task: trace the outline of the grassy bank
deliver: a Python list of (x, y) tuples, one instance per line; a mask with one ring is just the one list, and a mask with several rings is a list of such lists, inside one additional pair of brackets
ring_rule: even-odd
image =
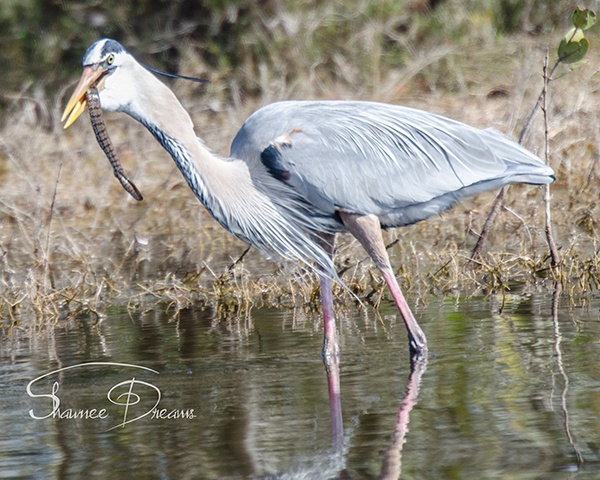
[[(318, 307), (318, 288), (314, 276), (265, 259), (252, 249), (240, 262), (235, 261), (247, 249), (213, 221), (194, 197), (169, 156), (139, 124), (121, 114), (105, 114), (107, 126), (127, 173), (146, 197), (138, 204), (123, 191), (95, 140), (86, 114), (65, 133), (57, 120), (67, 89), (43, 102), (17, 102), (9, 109), (0, 137), (0, 315), (6, 326), (19, 324), (21, 318), (32, 315), (42, 324), (88, 313), (99, 316), (114, 306), (143, 309), (159, 303), (175, 310), (204, 301), (226, 312), (258, 304)], [(552, 188), (552, 208), (562, 263), (552, 270), (544, 237), (541, 189), (529, 186), (512, 186), (479, 261), (466, 264), (496, 192), (489, 192), (464, 201), (445, 214), (410, 227), (386, 232), (392, 264), (413, 302), (426, 301), (427, 294), (462, 295), (511, 288), (547, 288), (560, 280), (569, 294), (586, 294), (597, 287), (599, 280), (597, 201), (600, 192), (598, 158), (597, 103), (599, 51), (592, 47), (587, 65), (550, 84), (550, 162), (558, 177)], [(557, 46), (561, 33), (532, 36), (526, 32), (508, 36), (492, 35), (483, 28), (491, 24), (481, 19), (481, 33), (455, 41), (421, 42), (401, 60), (401, 68), (394, 68), (384, 52), (374, 50), (366, 55), (328, 55), (340, 76), (329, 76), (304, 66), (305, 60), (290, 58), (290, 65), (255, 65), (231, 79), (217, 69), (208, 88), (180, 81), (170, 84), (194, 119), (198, 135), (219, 154), (227, 155), (230, 142), (246, 117), (265, 103), (286, 98), (329, 98), (375, 100), (407, 105), (435, 112), (483, 128), (493, 126), (516, 140), (542, 86), (541, 72), (546, 46)], [(377, 304), (388, 294), (366, 253), (350, 237), (340, 236), (335, 257), (345, 284), (363, 301)], [(540, 113), (525, 140), (525, 146), (543, 157), (544, 139)], [(194, 45), (182, 49), (180, 73), (203, 70)], [(339, 301), (356, 301), (349, 293), (338, 286)], [(257, 87), (253, 92), (247, 88), (251, 76)], [(387, 25), (382, 16), (378, 25)]]

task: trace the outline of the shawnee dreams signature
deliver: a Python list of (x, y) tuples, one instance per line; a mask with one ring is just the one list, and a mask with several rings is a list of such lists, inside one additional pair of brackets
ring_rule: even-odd
[[(192, 419), (197, 417), (193, 409), (177, 410), (158, 409), (162, 397), (161, 390), (152, 383), (131, 377), (112, 386), (106, 394), (107, 408), (76, 409), (72, 408), (61, 409), (61, 400), (58, 394), (60, 387), (58, 380), (54, 382), (49, 393), (33, 393), (32, 388), (40, 380), (65, 371), (80, 368), (119, 367), (141, 370), (159, 375), (156, 370), (141, 366), (129, 364), (109, 362), (89, 362), (61, 368), (47, 373), (32, 380), (27, 386), (27, 394), (33, 398), (51, 400), (52, 404), (39, 410), (47, 413), (43, 414), (38, 410), (30, 409), (29, 414), (34, 420), (41, 420), (49, 418), (92, 420), (103, 420), (110, 417), (109, 409), (110, 405), (116, 405), (122, 407), (122, 413), (118, 416), (123, 420), (106, 431), (124, 426), (148, 416), (153, 419)], [(144, 398), (147, 407), (138, 406), (133, 413), (133, 407), (141, 403)], [(155, 404), (150, 404), (153, 399)]]

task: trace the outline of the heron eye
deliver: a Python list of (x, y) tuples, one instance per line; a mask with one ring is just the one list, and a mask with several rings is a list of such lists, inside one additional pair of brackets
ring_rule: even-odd
[(107, 57), (106, 62), (108, 65), (112, 65), (112, 64), (114, 61), (114, 54), (113, 56), (112, 54)]

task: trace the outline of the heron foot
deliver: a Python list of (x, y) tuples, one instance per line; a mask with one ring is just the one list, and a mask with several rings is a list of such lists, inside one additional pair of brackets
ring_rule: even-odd
[(408, 332), (410, 354), (412, 360), (424, 357), (427, 357), (428, 348), (427, 347), (427, 341), (425, 335), (419, 327), (417, 326), (416, 332)]

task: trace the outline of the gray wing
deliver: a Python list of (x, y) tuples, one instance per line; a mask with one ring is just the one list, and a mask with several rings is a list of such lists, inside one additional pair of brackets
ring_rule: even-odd
[(530, 152), (496, 131), (477, 129), (443, 117), (410, 108), (371, 102), (279, 102), (263, 108), (249, 118), (233, 141), (231, 155), (249, 162), (260, 161), (274, 177), (290, 185), (316, 208), (332, 214), (339, 208), (359, 213), (378, 215), (387, 226), (397, 226), (412, 223), (444, 210), (459, 198), (514, 182), (550, 183), (554, 172)]

